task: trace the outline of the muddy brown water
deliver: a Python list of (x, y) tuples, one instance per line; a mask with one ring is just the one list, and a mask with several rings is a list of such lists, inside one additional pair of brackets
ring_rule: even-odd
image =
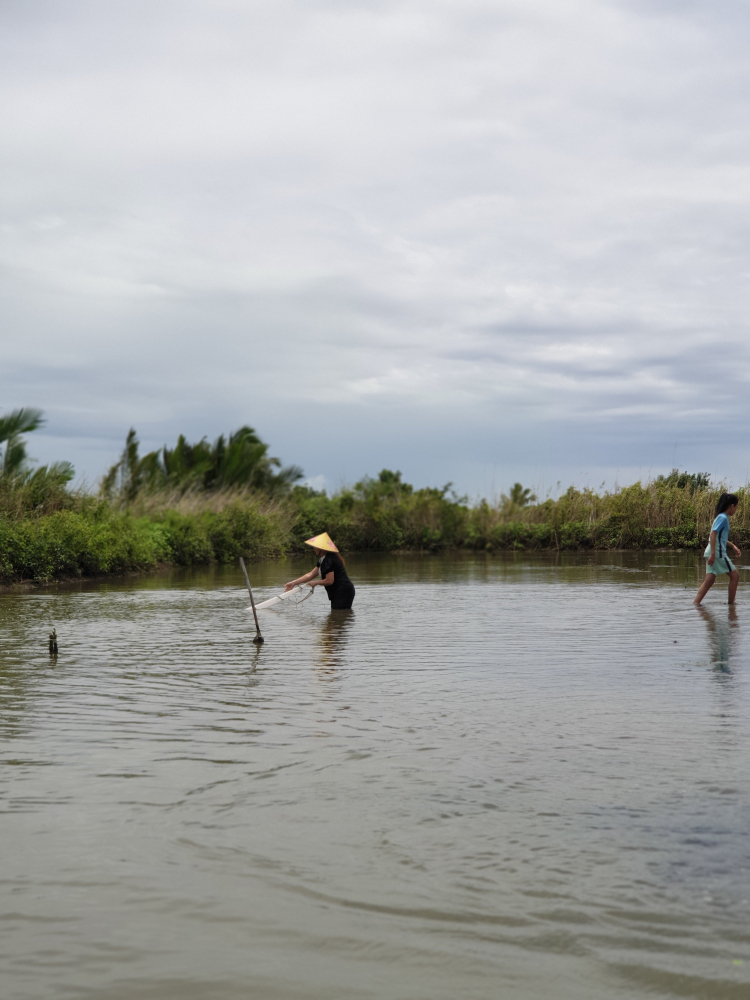
[[(300, 1000), (342, 998), (498, 998), (577, 1000), (652, 996), (729, 1000), (750, 998), (750, 579), (742, 579), (737, 607), (729, 611), (725, 587), (714, 587), (701, 613), (689, 603), (702, 573), (695, 553), (606, 554), (590, 556), (353, 557), (347, 562), (358, 592), (353, 613), (330, 613), (321, 591), (301, 606), (263, 613), (264, 647), (255, 650), (240, 569), (0, 595), (0, 822), (0, 947), (4, 1000)], [(271, 562), (249, 567), (260, 600), (270, 595), (304, 563)], [(45, 636), (56, 625), (61, 653), (51, 665)]]

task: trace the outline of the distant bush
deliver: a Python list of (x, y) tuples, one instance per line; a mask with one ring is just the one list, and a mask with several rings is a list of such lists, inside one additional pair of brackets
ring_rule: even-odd
[(42, 518), (15, 520), (0, 516), (0, 578), (7, 582), (26, 579), (43, 580), (125, 572), (152, 568), (169, 553), (158, 534), (148, 523), (136, 521), (126, 515), (113, 516), (107, 509), (82, 513), (71, 511), (59, 511)]
[[(402, 482), (400, 473), (383, 470), (377, 479), (367, 479), (331, 497), (297, 486), (290, 497), (298, 515), (291, 534), (295, 545), (325, 529), (345, 548), (381, 550), (405, 549), (436, 550), (453, 547), (489, 550), (529, 548), (542, 549), (702, 547), (707, 539), (721, 487), (712, 488), (705, 474), (673, 473), (645, 485), (640, 483), (599, 494), (589, 489), (570, 488), (558, 498), (539, 501), (519, 483), (494, 506), (484, 499), (472, 505), (450, 492), (450, 486), (417, 490)], [(733, 535), (740, 543), (750, 536), (750, 509), (744, 489), (739, 489), (740, 505), (733, 521)]]
[(710, 473), (697, 473), (679, 472), (678, 468), (673, 468), (670, 474), (666, 476), (660, 474), (654, 481), (656, 485), (662, 485), (678, 487), (680, 489), (689, 489), (693, 492), (709, 489), (710, 485)]
[[(484, 499), (471, 504), (450, 487), (417, 489), (403, 481), (401, 473), (385, 469), (331, 495), (293, 484), (302, 473), (296, 467), (283, 468), (249, 427), (209, 445), (205, 439), (192, 446), (181, 436), (176, 446), (140, 457), (135, 431), (130, 431), (122, 457), (111, 469), (97, 498), (68, 488), (74, 470), (65, 462), (31, 470), (22, 435), (41, 426), (41, 411), (26, 408), (0, 418), (0, 442), (6, 445), (0, 457), (0, 582), (61, 579), (149, 570), (161, 564), (187, 567), (235, 561), (239, 555), (256, 558), (306, 551), (304, 540), (327, 530), (343, 551), (441, 550), (455, 548), (487, 551), (536, 549), (703, 548), (721, 487), (711, 485), (708, 474), (673, 471), (652, 481), (600, 493), (571, 487), (559, 497), (540, 500), (519, 482), (493, 504)], [(737, 490), (740, 500), (731, 535), (741, 546), (750, 542), (750, 508), (744, 488)]]
[(390, 551), (400, 549), (435, 550), (464, 544), (470, 515), (466, 500), (451, 493), (451, 483), (442, 488), (415, 489), (410, 485), (402, 482), (401, 473), (383, 469), (377, 479), (367, 478), (331, 497), (302, 487), (296, 487), (292, 492), (290, 500), (295, 516), (291, 539), (299, 546), (306, 539), (326, 529), (340, 547), (350, 550)]
[(133, 517), (130, 513), (113, 511), (104, 501), (82, 512), (67, 510), (59, 511), (42, 518), (12, 519), (0, 515), (0, 580), (5, 583), (23, 580), (43, 581), (149, 570), (161, 564), (190, 567), (216, 562), (233, 562), (241, 555), (256, 559), (285, 552), (286, 537), (280, 520), (265, 515), (256, 507), (229, 507), (218, 513), (207, 511), (200, 514), (186, 515), (173, 511), (155, 519)]

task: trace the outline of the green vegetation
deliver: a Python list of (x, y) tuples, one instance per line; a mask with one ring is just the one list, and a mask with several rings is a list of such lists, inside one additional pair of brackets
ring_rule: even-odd
[[(713, 486), (706, 474), (674, 471), (651, 482), (599, 493), (572, 487), (558, 497), (540, 500), (518, 482), (496, 502), (482, 500), (472, 503), (445, 487), (417, 489), (402, 481), (401, 473), (384, 470), (332, 495), (295, 484), (303, 475), (297, 467), (284, 468), (248, 426), (209, 445), (205, 438), (192, 446), (181, 436), (175, 446), (141, 456), (135, 430), (129, 433), (123, 454), (104, 479), (97, 495), (69, 488), (74, 471), (67, 462), (31, 469), (23, 436), (42, 425), (41, 412), (25, 408), (0, 419), (0, 443), (5, 445), (0, 472), (0, 584), (147, 571), (162, 565), (188, 566), (233, 562), (240, 555), (258, 559), (304, 549), (304, 540), (326, 529), (344, 551), (438, 550), (460, 548), (492, 552), (510, 549), (655, 548), (704, 548), (721, 486)], [(731, 534), (740, 546), (750, 542), (750, 504), (740, 488), (740, 504)]]
[(15, 436), (10, 446), (14, 461), (4, 463), (0, 477), (0, 584), (23, 580), (46, 580), (150, 570), (161, 564), (187, 566), (233, 561), (241, 554), (257, 558), (279, 554), (289, 548), (290, 526), (288, 511), (273, 499), (301, 474), (298, 469), (280, 469), (278, 460), (267, 457), (267, 448), (248, 427), (213, 445), (189, 446), (181, 437), (177, 448), (139, 458), (136, 435), (130, 432), (123, 456), (105, 479), (98, 497), (66, 488), (74, 471), (66, 462), (32, 471), (27, 468), (25, 446), (20, 435), (41, 425), (39, 411), (18, 411), (0, 422), (0, 434), (10, 425)]
[(75, 473), (69, 462), (59, 462), (33, 470), (30, 466), (23, 435), (39, 428), (44, 422), (41, 410), (26, 408), (14, 411), (0, 419), (0, 445), (5, 445), (0, 456), (0, 515), (15, 521), (31, 515), (49, 514), (72, 506), (73, 498), (66, 488)]
[[(474, 504), (448, 493), (450, 488), (416, 490), (401, 481), (400, 474), (384, 471), (377, 480), (367, 479), (331, 497), (297, 487), (293, 492), (297, 518), (292, 531), (296, 541), (326, 528), (341, 546), (351, 550), (400, 548), (426, 550), (454, 547), (491, 551), (506, 549), (654, 548), (704, 548), (721, 488), (708, 485), (697, 489), (694, 484), (703, 481), (704, 476), (674, 473), (648, 484), (638, 484), (600, 494), (571, 487), (558, 498), (539, 501), (518, 483), (494, 505), (484, 499)], [(750, 537), (750, 504), (746, 503), (744, 490), (739, 490), (740, 506), (733, 520), (732, 536), (740, 545)]]
[(268, 446), (259, 439), (253, 429), (245, 426), (225, 439), (222, 434), (212, 446), (204, 439), (191, 446), (181, 434), (174, 449), (166, 447), (139, 458), (139, 445), (134, 428), (130, 430), (122, 456), (110, 469), (102, 483), (102, 495), (121, 504), (133, 503), (140, 494), (167, 488), (183, 493), (192, 489), (208, 492), (234, 487), (253, 489), (274, 497), (287, 492), (290, 485), (303, 477), (302, 470), (296, 466), (281, 468), (280, 459), (268, 457)]

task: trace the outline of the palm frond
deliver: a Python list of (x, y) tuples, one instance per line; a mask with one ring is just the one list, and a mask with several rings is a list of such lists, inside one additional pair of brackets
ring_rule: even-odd
[(39, 428), (44, 423), (43, 410), (36, 408), (21, 408), (3, 416), (0, 420), (0, 442), (9, 440), (21, 434), (31, 432)]

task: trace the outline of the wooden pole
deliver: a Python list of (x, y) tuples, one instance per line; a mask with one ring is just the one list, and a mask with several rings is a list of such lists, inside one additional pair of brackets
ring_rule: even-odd
[(256, 627), (256, 637), (252, 640), (254, 644), (259, 645), (264, 643), (264, 640), (261, 634), (252, 592), (248, 575), (244, 560), (241, 556), (239, 560), (242, 568), (250, 598), (251, 605)]

